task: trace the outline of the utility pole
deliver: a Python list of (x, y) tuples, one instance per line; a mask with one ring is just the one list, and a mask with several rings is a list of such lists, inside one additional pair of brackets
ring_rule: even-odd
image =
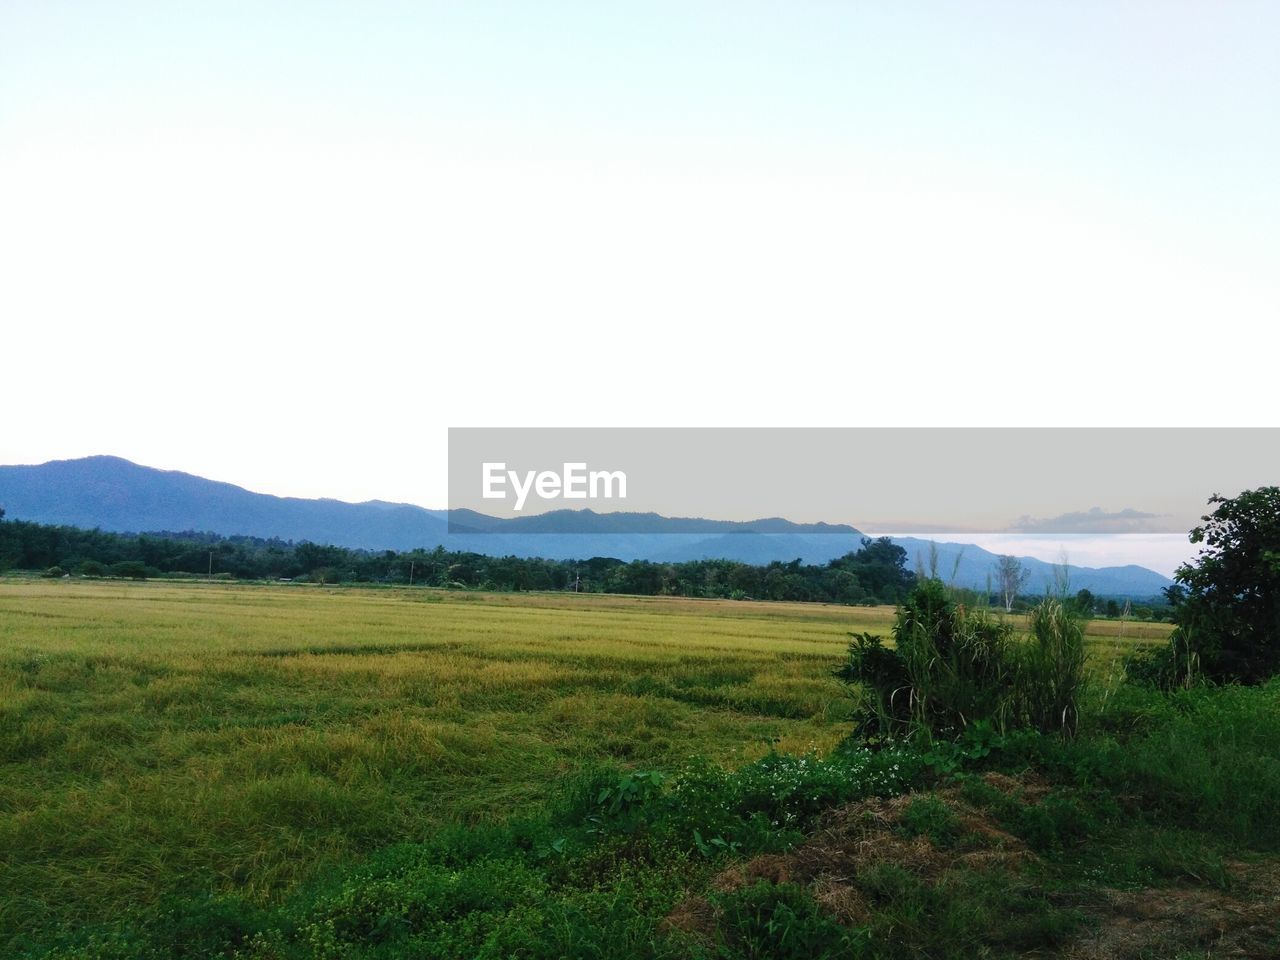
[(209, 554), (208, 572), (207, 579), (211, 580), (212, 576), (213, 556), (213, 551), (210, 549)]
[(411, 559), (411, 564), (409, 581), (409, 585), (412, 586), (414, 581), (414, 577), (416, 561)]

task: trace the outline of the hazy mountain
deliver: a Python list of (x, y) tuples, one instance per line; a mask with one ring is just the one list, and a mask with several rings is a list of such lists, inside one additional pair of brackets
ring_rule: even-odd
[[(449, 512), (381, 501), (353, 503), (327, 499), (280, 498), (180, 472), (152, 469), (115, 457), (101, 456), (29, 466), (0, 466), (0, 502), (10, 518), (123, 532), (194, 530), (329, 543), (356, 548), (401, 550), (439, 546), (494, 555), (541, 556), (556, 560), (600, 556), (670, 562), (721, 557), (755, 564), (798, 559), (821, 564), (858, 548), (863, 534), (848, 525), (799, 524), (779, 518), (740, 522), (664, 517), (653, 514), (562, 510), (511, 519), (496, 518), (468, 510)], [(1171, 581), (1152, 571), (1133, 565), (1098, 569), (1070, 567), (1071, 589), (1088, 588), (1098, 595), (1155, 596)], [(979, 547), (938, 543), (938, 573), (959, 585), (983, 588), (997, 557)], [(1027, 591), (1039, 593), (1053, 580), (1053, 565), (1024, 557), (1031, 576)], [(898, 537), (912, 566), (928, 555), (928, 541)]]
[(729, 532), (841, 534), (856, 541), (860, 534), (851, 527), (822, 524), (797, 524), (777, 517), (744, 523), (693, 518), (669, 518), (650, 513), (605, 513), (565, 510), (508, 519), (495, 518), (469, 510), (449, 512), (376, 500), (357, 504), (327, 499), (281, 498), (180, 472), (154, 469), (107, 455), (28, 466), (0, 466), (0, 503), (11, 518), (121, 532), (194, 530), (331, 543), (355, 548), (400, 550), (441, 545), (491, 554), (541, 555), (558, 558), (598, 555), (635, 559)]
[[(1069, 565), (1067, 569), (1070, 591), (1086, 589), (1097, 595), (1140, 597), (1157, 597), (1172, 581), (1168, 578), (1147, 568), (1136, 565), (1094, 568)], [(986, 589), (998, 556), (974, 545), (937, 542), (937, 573), (943, 580), (977, 589)], [(1039, 594), (1055, 585), (1055, 565), (1035, 558), (1021, 557), (1021, 561), (1030, 574), (1024, 593)], [(921, 563), (928, 569), (930, 542), (916, 538), (894, 538), (894, 542), (906, 549), (913, 570)]]
[(443, 514), (410, 505), (372, 501), (361, 505), (326, 499), (284, 498), (251, 492), (232, 484), (213, 481), (181, 472), (152, 469), (117, 457), (97, 456), (74, 460), (54, 461), (36, 466), (0, 466), (0, 502), (10, 518), (120, 532), (171, 531), (191, 530), (321, 542), (368, 549), (405, 549), (442, 542), (448, 524)]

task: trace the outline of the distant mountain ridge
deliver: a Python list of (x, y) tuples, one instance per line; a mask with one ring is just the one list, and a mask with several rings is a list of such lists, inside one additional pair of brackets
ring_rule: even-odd
[[(333, 544), (371, 550), (443, 547), (486, 554), (565, 559), (601, 556), (669, 562), (715, 558), (758, 564), (797, 559), (820, 564), (859, 548), (864, 534), (849, 525), (801, 524), (775, 517), (745, 522), (659, 516), (651, 513), (599, 513), (589, 510), (563, 510), (509, 519), (491, 517), (468, 509), (451, 512), (376, 500), (357, 504), (338, 500), (279, 497), (177, 471), (158, 470), (108, 455), (34, 465), (0, 466), (0, 502), (10, 518), (119, 532), (198, 531)], [(1087, 588), (1099, 595), (1155, 597), (1171, 580), (1143, 567), (1132, 566), (1100, 568), (1070, 567), (1072, 589)], [(960, 585), (984, 588), (996, 555), (975, 546), (938, 543), (938, 565)], [(1031, 574), (1027, 590), (1038, 593), (1053, 577), (1053, 565), (1033, 558), (1023, 558)], [(894, 538), (906, 551), (912, 566), (929, 551), (928, 540)]]
[(144, 467), (118, 457), (98, 456), (52, 462), (34, 466), (0, 466), (0, 503), (12, 518), (122, 532), (193, 530), (331, 543), (366, 549), (406, 549), (438, 542), (448, 528), (444, 512), (379, 501), (353, 505), (339, 500), (290, 498), (250, 492), (233, 484), (205, 479), (186, 473)]

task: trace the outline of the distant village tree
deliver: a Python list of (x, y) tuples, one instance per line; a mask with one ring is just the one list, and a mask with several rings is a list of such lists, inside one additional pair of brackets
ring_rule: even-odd
[(1030, 577), (1030, 571), (1024, 567), (1018, 558), (1008, 555), (1001, 555), (998, 559), (995, 569), (997, 584), (1006, 612), (1011, 612), (1016, 599), (1023, 589)]

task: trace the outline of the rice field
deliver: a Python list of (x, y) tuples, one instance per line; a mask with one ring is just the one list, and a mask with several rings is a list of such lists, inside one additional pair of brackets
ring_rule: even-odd
[[(573, 772), (601, 763), (668, 769), (695, 754), (734, 764), (776, 747), (787, 751), (828, 750), (844, 735), (850, 704), (830, 670), (842, 659), (848, 631), (888, 632), (892, 609), (585, 595), (443, 593), (420, 589), (331, 589), (294, 585), (0, 580), (0, 947), (23, 932), (108, 920), (119, 910), (178, 892), (236, 889), (264, 902), (330, 867), (398, 841), (423, 839), (442, 823), (499, 819), (543, 803)], [(1164, 637), (1165, 625), (1098, 623), (1091, 628), (1102, 670), (1131, 645)]]

